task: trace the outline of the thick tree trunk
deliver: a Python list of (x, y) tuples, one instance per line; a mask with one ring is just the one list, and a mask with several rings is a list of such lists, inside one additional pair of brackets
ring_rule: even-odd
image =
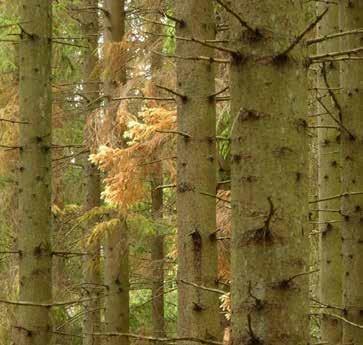
[(288, 54), (284, 54), (295, 38), (307, 27), (305, 9), (301, 2), (267, 0), (241, 1), (235, 0), (232, 8), (247, 21), (251, 29), (242, 26), (235, 18), (231, 18), (232, 38), (232, 47), (239, 50), (239, 54), (234, 54), (231, 69), (231, 111), (234, 118), (231, 153), (232, 207), (231, 273), (233, 278), (231, 291), (232, 305), (232, 344), (305, 345), (309, 343), (309, 326), (308, 311), (309, 303), (308, 250), (309, 246), (307, 217), (308, 195), (308, 135), (306, 131), (307, 98), (307, 69), (305, 65), (305, 53), (300, 42)]
[[(125, 333), (129, 332), (129, 262), (128, 233), (126, 221), (126, 216), (120, 213), (119, 215), (120, 219), (119, 226), (112, 231), (106, 234), (105, 241), (105, 284), (107, 287), (107, 296), (105, 300), (105, 328), (107, 332), (120, 332)], [(120, 44), (124, 38), (125, 30), (125, 12), (124, 8), (125, 4), (123, 0), (105, 0), (104, 6), (107, 13), (105, 16), (105, 44), (109, 46)], [(105, 58), (106, 68), (111, 69), (106, 75), (104, 82), (104, 90), (106, 95), (111, 98), (115, 96), (115, 94), (126, 81), (126, 66), (113, 66), (112, 60), (112, 56), (106, 53)], [(110, 141), (112, 146), (124, 146), (123, 140), (118, 140), (117, 136), (122, 138), (121, 133), (115, 133), (111, 130), (116, 127), (116, 123), (117, 107), (109, 102), (106, 112), (106, 116), (111, 127), (109, 133), (111, 136)], [(126, 337), (107, 337), (105, 342), (109, 345), (128, 345), (130, 340)], [(111, 49), (105, 49), (110, 53)]]
[[(98, 297), (103, 292), (101, 286), (102, 283), (100, 265), (100, 244), (99, 240), (95, 240), (85, 249), (92, 254), (85, 257), (83, 277), (84, 289), (87, 293), (86, 298), (92, 297), (93, 299), (84, 304), (83, 331), (85, 335), (83, 342), (84, 345), (100, 345), (100, 338), (90, 334), (101, 331), (101, 301)], [(83, 35), (87, 38), (88, 49), (84, 50), (83, 69), (84, 92), (89, 101), (87, 106), (85, 131), (85, 142), (90, 151), (94, 152), (95, 149), (92, 144), (92, 138), (93, 134), (90, 127), (93, 101), (97, 99), (100, 90), (98, 83), (88, 83), (91, 81), (98, 80), (98, 76), (96, 72), (98, 65), (98, 55), (97, 51), (98, 47), (99, 19), (97, 11), (93, 10), (91, 11), (85, 11), (81, 18)], [(101, 190), (100, 177), (99, 173), (96, 167), (85, 158), (85, 192), (86, 196), (85, 203), (85, 210), (88, 211), (96, 207), (100, 206), (100, 194)], [(96, 0), (84, 0), (84, 7), (98, 7), (98, 1)], [(93, 223), (88, 222), (85, 228), (85, 236), (89, 236)]]
[[(20, 60), (19, 96), (20, 118), (27, 125), (20, 125), (20, 143), (19, 204), (19, 227), (18, 240), (20, 256), (19, 279), (19, 299), (26, 302), (43, 304), (52, 303), (52, 257), (51, 234), (52, 221), (51, 206), (51, 115), (52, 111), (51, 90), (51, 57), (52, 15), (51, 2), (43, 0), (23, 0), (19, 4), (21, 28), (19, 56)], [(17, 323), (14, 327), (14, 343), (18, 345), (48, 345), (51, 341), (51, 335), (49, 331), (52, 327), (49, 308), (38, 306), (18, 306)]]
[[(359, 61), (346, 61), (341, 64), (342, 110), (342, 121), (344, 126), (351, 134), (343, 129), (341, 134), (342, 138), (342, 193), (349, 193), (363, 190), (363, 115), (362, 79), (363, 75), (363, 63)], [(362, 310), (363, 302), (363, 211), (363, 195), (351, 195), (342, 198), (342, 213), (345, 221), (342, 226), (343, 250), (343, 300), (345, 311), (345, 317), (351, 321), (363, 325), (363, 314)], [(359, 0), (341, 1), (340, 2), (341, 31), (358, 29), (363, 27), (363, 2)], [(343, 332), (343, 344), (363, 345), (363, 329), (344, 323)], [(341, 50), (348, 50), (362, 46), (361, 35), (350, 35), (341, 39)]]
[[(318, 104), (318, 113), (322, 113), (318, 121), (318, 145), (318, 191), (319, 199), (340, 194), (341, 190), (340, 159), (341, 149), (339, 128), (330, 115), (326, 111), (326, 107), (336, 118), (340, 117), (339, 111), (334, 103), (334, 98), (338, 98), (339, 94), (340, 76), (338, 62), (331, 62), (322, 67), (322, 71), (317, 80), (317, 96), (324, 105)], [(322, 202), (318, 205), (320, 239), (319, 244), (319, 261), (320, 275), (319, 300), (326, 305), (342, 305), (342, 262), (341, 251), (342, 247), (341, 236), (341, 231), (340, 199), (335, 199)], [(339, 7), (335, 4), (328, 4), (318, 3), (316, 12), (320, 14), (329, 6), (329, 11), (318, 25), (318, 36), (339, 32)], [(323, 316), (321, 326), (321, 339), (329, 344), (335, 345), (341, 343), (342, 331), (342, 326), (340, 321)], [(339, 38), (320, 42), (317, 48), (318, 54), (339, 51)], [(320, 97), (327, 94), (329, 97)]]
[[(177, 73), (177, 91), (180, 95), (177, 99), (178, 114), (177, 118), (178, 130), (181, 134), (177, 138), (177, 174), (178, 272), (178, 287), (179, 291), (178, 304), (178, 336), (192, 336), (207, 339), (218, 339), (222, 337), (219, 321), (219, 307), (218, 294), (188, 285), (190, 283), (215, 288), (217, 284), (217, 244), (215, 239), (216, 223), (216, 201), (213, 197), (216, 192), (216, 121), (215, 99), (214, 66), (208, 61), (200, 61), (177, 59), (176, 63)], [(176, 1), (176, 16), (181, 22), (177, 23), (177, 36), (189, 38), (195, 37), (201, 40), (214, 40), (216, 30), (214, 21), (213, 2), (205, 0)], [(202, 45), (177, 39), (176, 46), (176, 56), (213, 56), (214, 51)]]

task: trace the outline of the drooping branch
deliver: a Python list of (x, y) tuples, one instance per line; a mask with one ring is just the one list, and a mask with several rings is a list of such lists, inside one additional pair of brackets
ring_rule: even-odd
[(339, 125), (339, 127), (345, 131), (350, 137), (350, 138), (354, 139), (355, 137), (351, 131), (343, 125), (343, 123), (336, 118), (326, 106), (318, 96), (317, 99), (319, 103), (325, 110), (328, 114), (333, 120), (335, 122)]

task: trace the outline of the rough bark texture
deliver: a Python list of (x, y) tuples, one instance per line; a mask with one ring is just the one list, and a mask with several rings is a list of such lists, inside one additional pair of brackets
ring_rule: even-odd
[[(340, 86), (339, 62), (331, 62), (322, 67), (322, 71), (317, 80), (317, 94), (324, 106), (318, 103), (318, 113), (322, 114), (318, 119), (318, 175), (318, 199), (340, 194), (341, 190), (340, 147), (340, 130), (336, 123), (326, 111), (325, 107), (332, 113), (335, 118), (340, 118), (339, 110), (334, 103), (334, 98), (338, 99), (340, 91), (336, 88)], [(341, 230), (340, 199), (334, 199), (319, 203), (319, 229), (320, 233), (319, 250), (319, 261), (320, 275), (319, 300), (326, 305), (342, 305), (342, 283)], [(317, 8), (318, 15), (328, 8), (328, 12), (318, 25), (317, 32), (318, 36), (339, 32), (339, 7), (335, 4), (328, 4), (318, 3)], [(321, 340), (333, 345), (341, 343), (342, 331), (341, 321), (323, 316), (321, 324)], [(317, 47), (318, 55), (339, 50), (339, 38), (320, 42)], [(329, 92), (328, 88), (332, 88)]]
[[(342, 193), (348, 193), (358, 191), (363, 191), (363, 101), (362, 90), (363, 64), (359, 61), (349, 61), (341, 64), (342, 108), (342, 120), (345, 127), (352, 133), (353, 137), (346, 131), (342, 131)], [(342, 226), (343, 250), (343, 301), (346, 312), (345, 316), (348, 320), (363, 325), (363, 207), (363, 195), (352, 195), (342, 198), (342, 213), (344, 217), (344, 222)], [(341, 0), (340, 4), (341, 18), (341, 31), (352, 30), (363, 27), (363, 2), (359, 0)], [(363, 345), (363, 330), (344, 323), (343, 334), (343, 344)], [(342, 38), (341, 43), (341, 50), (347, 50), (362, 46), (361, 35), (352, 35)]]
[[(85, 297), (87, 298), (91, 297), (96, 298), (84, 303), (83, 331), (85, 335), (83, 342), (84, 345), (96, 345), (100, 344), (100, 338), (89, 334), (101, 331), (101, 317), (100, 310), (102, 301), (98, 298), (103, 291), (101, 285), (102, 283), (100, 265), (100, 244), (99, 240), (95, 240), (85, 249), (92, 254), (85, 257), (83, 264), (83, 278)], [(84, 11), (81, 18), (83, 35), (87, 37), (87, 43), (88, 49), (84, 49), (83, 69), (84, 92), (89, 101), (88, 108), (86, 113), (85, 138), (85, 142), (90, 151), (94, 152), (94, 147), (92, 147), (92, 134), (89, 124), (91, 121), (93, 101), (97, 99), (100, 90), (98, 83), (88, 83), (98, 79), (96, 71), (98, 63), (98, 36), (96, 36), (99, 32), (99, 19), (97, 11)], [(85, 210), (88, 211), (96, 207), (100, 206), (100, 193), (101, 189), (99, 172), (95, 166), (89, 162), (86, 157), (84, 164), (85, 164)], [(95, 0), (84, 0), (84, 7), (97, 7), (99, 1)], [(89, 236), (93, 223), (89, 221), (85, 228), (85, 237)]]
[[(107, 295), (105, 299), (105, 328), (106, 332), (111, 332), (128, 333), (129, 329), (129, 264), (128, 259), (129, 255), (128, 250), (127, 226), (125, 218), (120, 217), (120, 223), (114, 228), (106, 233), (105, 242), (105, 284), (107, 287)], [(126, 345), (130, 342), (127, 337), (105, 337), (105, 344), (112, 345)]]
[(162, 163), (157, 163), (152, 178), (152, 182), (151, 186), (152, 190), (151, 194), (152, 202), (152, 217), (156, 224), (155, 226), (156, 232), (152, 239), (151, 250), (151, 256), (153, 267), (153, 271), (152, 278), (153, 276), (152, 289), (152, 309), (153, 333), (155, 337), (165, 337), (164, 302), (164, 235), (160, 233), (157, 223), (161, 221), (163, 216), (163, 189), (154, 189), (163, 184)]
[[(214, 79), (215, 75), (213, 65), (208, 62), (177, 59), (176, 63), (177, 73), (177, 92), (181, 95), (177, 97), (178, 117), (177, 121), (178, 129), (182, 134), (177, 136), (177, 170), (178, 276), (178, 332), (179, 336), (192, 336), (207, 339), (218, 339), (222, 337), (219, 324), (218, 295), (214, 293), (185, 284), (185, 282), (215, 288), (217, 283), (217, 246), (215, 238), (216, 224), (216, 201), (213, 197), (216, 192), (216, 185), (215, 100), (212, 96), (215, 92)], [(190, 38), (194, 37), (202, 40), (215, 39), (215, 28), (213, 12), (213, 3), (208, 0), (188, 0), (176, 2), (176, 17), (184, 22), (177, 24), (177, 36)], [(177, 40), (176, 45), (176, 56), (212, 56), (214, 52), (207, 47), (187, 41)]]
[[(19, 82), (19, 92), (20, 120), (28, 124), (20, 126), (19, 201), (19, 225), (18, 242), (20, 255), (19, 260), (19, 299), (26, 302), (47, 304), (52, 302), (52, 276), (51, 272), (52, 262), (51, 233), (52, 222), (51, 205), (51, 80), (51, 51), (52, 21), (51, 2), (42, 0), (25, 0), (20, 2), (20, 15), (21, 29), (19, 55), (20, 59), (19, 68), (20, 75)], [(14, 343), (21, 345), (48, 345), (51, 341), (49, 307), (39, 307), (19, 306), (16, 325), (14, 325)]]
[(305, 345), (309, 342), (309, 324), (308, 313), (309, 297), (308, 274), (309, 247), (307, 218), (308, 192), (308, 135), (306, 131), (307, 98), (307, 69), (305, 65), (305, 52), (300, 43), (287, 55), (280, 55), (307, 26), (303, 1), (276, 0), (263, 0), (247, 1), (233, 1), (233, 7), (257, 32), (243, 28), (235, 18), (231, 19), (232, 37), (232, 47), (240, 52), (233, 57), (231, 69), (231, 87), (233, 125), (231, 154), (232, 204), (232, 243), (231, 247), (232, 297), (232, 344)]
[[(120, 221), (119, 226), (106, 234), (105, 241), (105, 283), (108, 295), (105, 300), (105, 328), (107, 332), (120, 332), (125, 333), (129, 332), (129, 265), (128, 258), (129, 254), (128, 241), (128, 233), (125, 215), (119, 214)], [(123, 0), (105, 0), (105, 8), (107, 12), (105, 16), (105, 44), (109, 46), (120, 44), (124, 38), (125, 30), (125, 12), (124, 8), (125, 4)], [(106, 75), (106, 79), (104, 82), (104, 88), (105, 94), (113, 98), (119, 89), (126, 81), (126, 66), (114, 66), (112, 55), (105, 54), (106, 68), (111, 69)], [(111, 128), (115, 128), (116, 120), (117, 108), (110, 103), (105, 111)], [(128, 345), (130, 340), (126, 337), (106, 337), (105, 342), (109, 345)], [(118, 147), (124, 145), (122, 135), (118, 134), (121, 140), (114, 136), (112, 130), (110, 130), (110, 141), (113, 146)], [(108, 49), (108, 53), (112, 52), (112, 49)]]
[[(151, 250), (151, 257), (153, 266), (152, 299), (153, 336), (157, 337), (165, 337), (164, 299), (164, 236), (160, 231), (158, 224), (162, 222), (163, 214), (163, 189), (155, 189), (159, 186), (163, 185), (163, 166), (162, 162), (158, 162), (153, 165), (153, 169), (151, 179), (151, 199), (152, 203), (151, 208), (152, 217), (155, 222), (155, 234), (152, 239)], [(155, 85), (160, 85), (162, 62), (161, 56), (157, 54), (151, 54), (151, 64), (152, 80), (154, 84), (152, 91), (154, 96), (160, 96), (160, 91)], [(153, 41), (153, 50), (161, 51), (162, 41), (158, 35), (163, 34), (163, 26), (152, 24), (150, 30), (156, 34), (156, 38), (152, 37)], [(155, 10), (161, 9), (161, 0), (155, 1)], [(157, 154), (152, 158), (156, 161), (161, 157)], [(156, 21), (160, 20), (156, 15), (154, 19)]]

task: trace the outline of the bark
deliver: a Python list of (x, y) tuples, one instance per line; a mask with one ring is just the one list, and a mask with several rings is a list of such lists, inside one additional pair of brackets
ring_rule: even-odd
[[(20, 60), (19, 67), (19, 102), (20, 120), (29, 124), (19, 126), (20, 131), (19, 194), (19, 225), (18, 242), (20, 254), (19, 259), (19, 300), (34, 303), (52, 303), (52, 257), (51, 234), (52, 221), (51, 206), (51, 116), (52, 112), (51, 87), (51, 61), (52, 11), (50, 2), (41, 0), (23, 0), (19, 5), (21, 28), (19, 55)], [(41, 307), (18, 306), (17, 315), (17, 323), (13, 326), (15, 344), (24, 345), (48, 345), (51, 341), (51, 324), (49, 308)]]
[[(106, 234), (105, 243), (105, 283), (108, 295), (105, 300), (105, 324), (106, 332), (116, 332), (129, 333), (129, 265), (128, 258), (129, 254), (128, 241), (128, 233), (125, 215), (119, 214), (120, 221), (118, 227), (112, 231)], [(107, 12), (105, 16), (105, 41), (106, 45), (113, 45), (120, 44), (124, 38), (125, 30), (125, 18), (124, 1), (116, 0), (105, 0), (104, 6)], [(126, 83), (126, 64), (114, 66), (112, 56), (105, 54), (105, 58), (106, 68), (112, 69), (106, 74), (104, 82), (104, 88), (105, 94), (111, 98), (115, 95), (119, 88)], [(111, 136), (110, 141), (112, 146), (124, 146), (123, 139), (118, 140), (117, 137), (122, 138), (122, 134), (111, 131), (116, 127), (116, 122), (117, 108), (113, 104), (108, 104), (106, 111), (106, 116), (111, 127), (109, 132)], [(105, 342), (109, 345), (128, 345), (129, 341), (128, 337), (106, 337)]]
[[(83, 265), (83, 276), (84, 290), (86, 294), (85, 298), (92, 297), (96, 297), (84, 304), (83, 332), (85, 336), (83, 339), (83, 345), (99, 345), (101, 342), (99, 337), (95, 337), (89, 334), (101, 331), (101, 305), (100, 294), (103, 293), (101, 285), (102, 283), (100, 265), (100, 240), (95, 240), (84, 250), (92, 254), (84, 258)], [(93, 133), (91, 129), (90, 123), (92, 123), (92, 104), (98, 97), (100, 89), (98, 83), (86, 83), (99, 79), (96, 70), (98, 66), (98, 36), (94, 36), (100, 32), (99, 27), (99, 17), (97, 11), (84, 11), (81, 18), (83, 35), (87, 37), (87, 44), (88, 48), (84, 50), (83, 69), (84, 92), (89, 101), (86, 108), (85, 143), (92, 153), (95, 149), (92, 140)], [(84, 163), (85, 169), (85, 210), (88, 211), (101, 205), (100, 197), (101, 187), (99, 172), (96, 167), (92, 164), (86, 158)], [(99, 1), (95, 0), (84, 0), (84, 7), (97, 7)], [(85, 237), (90, 235), (94, 222), (89, 221), (85, 227)]]
[[(340, 118), (339, 111), (334, 103), (334, 98), (338, 98), (340, 91), (334, 90), (340, 86), (339, 62), (332, 62), (325, 65), (317, 80), (317, 96), (328, 95), (320, 100), (325, 106), (318, 104), (318, 113), (325, 114), (318, 117), (318, 131), (318, 191), (319, 199), (333, 195), (341, 194), (340, 156), (341, 150), (339, 128), (330, 115), (326, 113), (325, 107), (331, 111), (335, 118)], [(342, 305), (342, 280), (341, 233), (340, 199), (336, 199), (319, 203), (319, 229), (320, 233), (319, 248), (319, 265), (320, 273), (319, 300), (326, 305)], [(329, 11), (319, 24), (317, 32), (319, 37), (339, 31), (339, 6), (317, 3), (317, 14), (321, 13), (328, 7)], [(321, 339), (329, 344), (341, 344), (342, 328), (341, 321), (323, 316), (321, 324)], [(317, 53), (321, 54), (339, 50), (339, 39), (324, 41), (318, 44)], [(337, 128), (323, 128), (330, 126)], [(333, 89), (328, 92), (328, 87)]]
[[(191, 61), (183, 59), (177, 59), (176, 63), (177, 75), (177, 91), (180, 95), (177, 99), (177, 124), (179, 132), (186, 133), (189, 137), (177, 135), (177, 173), (178, 275), (178, 334), (182, 337), (196, 337), (206, 339), (221, 339), (222, 333), (219, 322), (218, 295), (212, 292), (200, 289), (183, 283), (183, 281), (213, 288), (217, 288), (217, 246), (215, 238), (216, 224), (216, 199), (205, 194), (216, 195), (216, 144), (215, 140), (216, 122), (215, 98), (210, 96), (215, 93), (214, 78), (215, 74), (213, 65), (208, 61)], [(177, 36), (190, 38), (194, 37), (202, 40), (215, 39), (215, 27), (212, 2), (208, 0), (187, 0), (175, 2), (176, 10), (175, 16), (180, 20), (177, 24)], [(186, 41), (176, 40), (176, 56), (213, 56), (214, 52), (209, 48), (202, 45)]]
[[(363, 120), (362, 116), (363, 110), (362, 84), (363, 64), (355, 61), (348, 61), (341, 64), (342, 108), (342, 120), (345, 127), (352, 133), (348, 135), (347, 131), (342, 131), (342, 192), (362, 191), (363, 187), (363, 179), (362, 175), (363, 167)], [(342, 212), (344, 220), (342, 227), (343, 253), (343, 300), (346, 318), (351, 321), (363, 325), (363, 292), (362, 288), (363, 282), (363, 197), (359, 195), (342, 197)], [(363, 27), (363, 3), (359, 0), (340, 1), (341, 30), (353, 30)], [(363, 330), (344, 323), (343, 332), (343, 344), (363, 345)], [(342, 38), (341, 45), (342, 50), (360, 47), (362, 42), (360, 35), (352, 35)]]
[[(115, 228), (107, 232), (105, 238), (105, 284), (107, 287), (107, 295), (105, 301), (105, 327), (106, 332), (129, 333), (129, 283), (128, 240), (127, 236), (128, 232), (125, 218), (120, 217), (120, 222)], [(107, 337), (104, 344), (113, 345), (126, 345), (130, 342), (127, 337)]]
[[(153, 266), (153, 270), (152, 278), (153, 276), (152, 289), (152, 309), (153, 331), (153, 335), (160, 338), (165, 336), (164, 302), (164, 235), (160, 233), (159, 226), (156, 223), (155, 227), (156, 234), (152, 237), (151, 252), (151, 257)], [(155, 167), (154, 175), (152, 177), (152, 182), (151, 186), (152, 190), (151, 194), (152, 202), (152, 219), (157, 223), (162, 221), (163, 213), (163, 190), (154, 188), (163, 184), (162, 165), (163, 164), (157, 163)]]
[(231, 148), (231, 181), (232, 223), (231, 272), (233, 279), (231, 290), (232, 310), (232, 344), (304, 345), (309, 343), (309, 330), (308, 307), (309, 303), (308, 250), (309, 246), (307, 217), (308, 193), (308, 134), (306, 130), (307, 98), (307, 69), (305, 65), (305, 51), (299, 42), (287, 55), (283, 54), (295, 39), (308, 25), (302, 2), (266, 0), (250, 1), (233, 1), (233, 9), (245, 19), (250, 29), (243, 27), (235, 18), (231, 19), (232, 47), (240, 52), (233, 56), (230, 74), (231, 112), (234, 119)]
[[(153, 335), (156, 337), (165, 337), (164, 298), (164, 236), (160, 231), (160, 226), (163, 216), (163, 189), (155, 189), (159, 186), (163, 185), (163, 164), (160, 162), (154, 164), (151, 179), (151, 216), (155, 223), (155, 234), (152, 239), (151, 247), (152, 271), (153, 282), (152, 283), (152, 307)], [(151, 64), (152, 80), (155, 85), (160, 84), (162, 63), (161, 55), (151, 54)], [(152, 24), (150, 30), (156, 34), (155, 38), (151, 37), (153, 44), (153, 50), (161, 51), (161, 41), (158, 35), (163, 33), (163, 26)], [(160, 90), (154, 86), (152, 90), (152, 96), (160, 97)], [(155, 11), (161, 7), (161, 0), (155, 2)], [(157, 161), (160, 157), (158, 153), (153, 156), (153, 160)], [(159, 16), (153, 16), (155, 21), (159, 20)]]

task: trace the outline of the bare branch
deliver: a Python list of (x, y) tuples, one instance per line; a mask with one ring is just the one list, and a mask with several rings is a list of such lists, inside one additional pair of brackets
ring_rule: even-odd
[(362, 29), (358, 29), (347, 31), (330, 34), (319, 37), (312, 39), (308, 40), (307, 43), (309, 45), (322, 42), (323, 41), (332, 39), (344, 36), (358, 34), (363, 34), (363, 27)]
[(242, 27), (244, 27), (252, 33), (254, 34), (258, 34), (257, 30), (251, 27), (238, 13), (226, 4), (221, 0), (214, 0), (221, 6), (229, 13), (238, 20)]

